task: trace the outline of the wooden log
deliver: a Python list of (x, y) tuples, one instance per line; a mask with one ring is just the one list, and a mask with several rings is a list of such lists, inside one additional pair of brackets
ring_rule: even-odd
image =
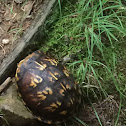
[[(15, 48), (7, 57), (8, 58), (5, 58), (0, 66), (0, 84), (13, 72), (15, 71), (17, 63), (23, 58), (25, 58), (22, 56), (26, 56), (27, 52), (28, 54), (28, 49), (31, 48), (31, 44), (35, 39), (36, 38), (38, 37), (37, 33), (40, 26), (41, 26), (45, 23), (44, 22), (51, 11), (51, 9), (53, 6), (56, 0), (44, 0), (40, 10), (37, 15), (29, 29), (26, 31), (20, 40), (18, 40), (18, 42)], [(33, 48), (32, 46), (33, 50), (31, 51), (35, 50), (34, 46)]]

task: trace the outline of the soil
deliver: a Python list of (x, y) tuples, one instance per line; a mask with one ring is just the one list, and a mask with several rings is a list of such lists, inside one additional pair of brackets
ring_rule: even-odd
[(16, 46), (18, 42), (18, 41), (26, 30), (28, 29), (35, 17), (38, 11), (42, 4), (43, 0), (1, 0), (0, 3), (0, 66), (4, 58), (6, 58), (9, 54)]

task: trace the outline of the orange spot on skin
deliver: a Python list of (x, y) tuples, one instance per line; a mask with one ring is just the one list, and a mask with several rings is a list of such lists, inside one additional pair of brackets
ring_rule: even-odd
[(59, 93), (63, 96), (66, 96), (62, 93), (64, 93), (64, 90), (62, 89), (60, 89)]
[(59, 113), (62, 115), (66, 115), (67, 113), (67, 111), (63, 111)]

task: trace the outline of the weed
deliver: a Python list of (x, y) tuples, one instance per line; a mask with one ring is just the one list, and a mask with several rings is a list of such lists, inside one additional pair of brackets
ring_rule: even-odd
[[(71, 55), (74, 54), (74, 57), (70, 59), (70, 61), (66, 64), (68, 68), (73, 74), (76, 79), (80, 85), (80, 86), (91, 100), (94, 99), (89, 96), (93, 96), (96, 100), (103, 99), (108, 97), (108, 95), (116, 93), (117, 100), (118, 99), (126, 98), (125, 90), (126, 90), (125, 84), (121, 84), (122, 82), (126, 82), (125, 76), (126, 74), (123, 72), (117, 73), (118, 67), (118, 56), (125, 53), (125, 48), (123, 52), (118, 51), (116, 50), (120, 50), (119, 44), (123, 44), (126, 36), (126, 22), (125, 24), (126, 16), (125, 9), (120, 9), (123, 5), (118, 1), (110, 0), (112, 1), (104, 0), (82, 0), (76, 1), (73, 5), (72, 2), (67, 0), (66, 5), (61, 7), (61, 2), (59, 1), (60, 10), (60, 14), (62, 13), (62, 17), (60, 15), (59, 18), (47, 32), (48, 35), (45, 41), (45, 43), (41, 49), (50, 54), (54, 56), (60, 61), (62, 61), (63, 57), (67, 55)], [(120, 105), (115, 122), (115, 126), (118, 124), (120, 112), (121, 112), (121, 104), (125, 104), (120, 100)], [(100, 120), (97, 113), (94, 108), (94, 111), (100, 125), (102, 126), (102, 122)]]

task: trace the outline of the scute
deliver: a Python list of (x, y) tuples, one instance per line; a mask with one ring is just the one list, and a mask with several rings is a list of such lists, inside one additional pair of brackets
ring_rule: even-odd
[(49, 124), (55, 124), (63, 121), (67, 119), (68, 117), (73, 115), (75, 111), (76, 107), (79, 103), (79, 99), (80, 95), (79, 93), (78, 86), (74, 81), (72, 77), (69, 73), (66, 68), (61, 65), (54, 59), (47, 56), (43, 53), (40, 51), (35, 51), (20, 62), (18, 65), (15, 77), (17, 82), (19, 93), (20, 93), (23, 100), (26, 104), (29, 109), (30, 109), (37, 119)]

